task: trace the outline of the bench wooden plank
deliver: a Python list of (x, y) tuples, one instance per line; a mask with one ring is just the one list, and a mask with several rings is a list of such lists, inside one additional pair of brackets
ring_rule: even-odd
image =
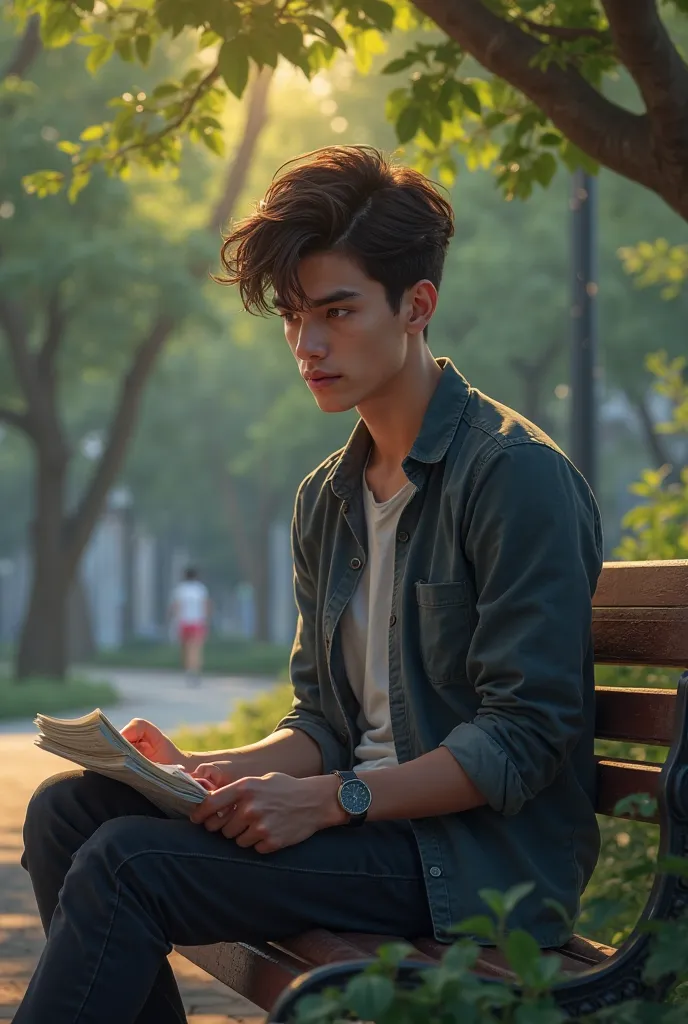
[(205, 946), (176, 946), (178, 952), (229, 987), (266, 1011), (270, 1010), (283, 990), (295, 979), (311, 968), (311, 964), (269, 944), (219, 943)]
[(676, 692), (672, 690), (643, 688), (598, 687), (596, 689), (596, 718), (595, 737), (602, 739), (670, 746), (673, 741), (676, 711)]
[[(652, 797), (657, 797), (662, 765), (648, 762), (631, 761), (622, 759), (612, 760), (599, 757), (597, 765), (597, 798), (596, 813), (628, 819), (629, 815), (614, 815), (614, 808), (620, 799), (635, 794), (648, 794)], [(656, 814), (655, 817), (639, 819), (646, 823), (659, 823), (659, 818)]]
[(593, 605), (603, 607), (688, 607), (688, 560), (662, 560), (642, 562), (605, 562), (593, 600)]
[(609, 664), (676, 667), (683, 668), (688, 664), (688, 606), (680, 607), (630, 607), (618, 608), (598, 607), (593, 610), (593, 633), (596, 664)]

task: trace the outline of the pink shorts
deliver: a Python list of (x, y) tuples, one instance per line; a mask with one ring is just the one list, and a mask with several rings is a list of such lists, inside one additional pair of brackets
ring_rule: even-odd
[(201, 640), (205, 639), (206, 633), (206, 626), (201, 623), (180, 623), (178, 631), (179, 638), (182, 643), (190, 640)]

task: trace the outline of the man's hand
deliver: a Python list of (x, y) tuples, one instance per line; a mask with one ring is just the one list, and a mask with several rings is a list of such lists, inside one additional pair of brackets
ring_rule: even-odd
[(142, 754), (151, 761), (164, 764), (177, 764), (185, 766), (187, 758), (176, 746), (157, 726), (146, 720), (135, 718), (121, 730), (122, 735)]
[(237, 761), (223, 760), (198, 765), (191, 773), (193, 777), (203, 784), (205, 788), (212, 792), (226, 786), (242, 777)]
[(258, 853), (269, 853), (300, 843), (321, 829), (345, 823), (348, 817), (340, 808), (336, 796), (339, 785), (338, 777), (329, 775), (298, 779), (279, 773), (272, 773), (264, 776), (244, 778), (218, 789), (193, 810), (190, 816), (192, 821), (204, 825), (208, 831), (221, 833), (242, 847), (254, 847)]

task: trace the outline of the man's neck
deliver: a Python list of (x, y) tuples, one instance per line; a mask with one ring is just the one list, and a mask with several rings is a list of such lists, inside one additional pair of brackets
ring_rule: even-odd
[(374, 469), (382, 476), (396, 474), (418, 435), (426, 410), (443, 372), (424, 342), (416, 352), (411, 352), (403, 369), (393, 380), (384, 394), (378, 396), (359, 406), (357, 411), (366, 424), (374, 442), (368, 467)]

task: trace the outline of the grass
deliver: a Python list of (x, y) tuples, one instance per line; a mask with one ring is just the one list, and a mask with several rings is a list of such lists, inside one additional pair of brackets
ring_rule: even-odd
[(118, 702), (118, 696), (114, 688), (107, 682), (96, 682), (83, 678), (70, 678), (63, 682), (47, 679), (32, 679), (21, 682), (14, 681), (5, 676), (0, 676), (0, 720), (34, 717), (38, 712), (45, 714), (59, 714), (63, 712), (75, 710), (91, 710), (98, 706), (112, 705)]
[(208, 727), (195, 728), (186, 727), (176, 732), (173, 739), (183, 750), (202, 751), (224, 749), (246, 745), (258, 741), (271, 733), (280, 720), (289, 710), (291, 706), (293, 691), (290, 683), (279, 683), (270, 691), (260, 694), (255, 699), (238, 702), (234, 709), (231, 719)]
[[(204, 672), (233, 675), (274, 677), (284, 672), (288, 664), (290, 648), (278, 645), (238, 639), (217, 639), (211, 638), (205, 647)], [(103, 666), (160, 669), (180, 669), (180, 653), (177, 645), (138, 640), (117, 650), (101, 652), (92, 659), (94, 663)]]

